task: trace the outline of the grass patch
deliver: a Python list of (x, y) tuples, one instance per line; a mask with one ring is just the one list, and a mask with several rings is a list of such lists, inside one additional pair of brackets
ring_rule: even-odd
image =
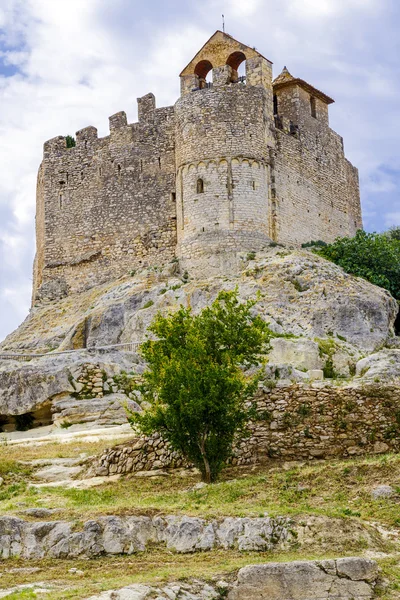
[[(183, 555), (154, 550), (130, 556), (107, 557), (90, 560), (77, 559), (69, 560), (39, 560), (34, 563), (40, 570), (29, 575), (29, 583), (41, 582), (54, 583), (56, 589), (46, 594), (46, 600), (65, 600), (88, 597), (106, 590), (116, 589), (135, 583), (144, 583), (161, 586), (171, 581), (186, 579), (201, 579), (215, 584), (219, 579), (234, 580), (239, 569), (249, 564), (257, 564), (269, 562), (285, 562), (299, 559), (298, 553), (283, 553), (279, 554), (242, 552), (220, 550), (210, 553), (199, 553), (191, 555)], [(26, 567), (28, 563), (20, 559), (12, 561), (12, 569), (6, 569), (2, 576), (2, 587), (6, 588), (26, 583), (27, 573), (17, 573), (15, 569)], [(391, 588), (394, 589), (399, 579), (399, 567), (394, 560), (386, 561), (380, 562), (385, 576), (389, 578)], [(335, 553), (315, 554), (305, 552), (299, 557), (303, 560), (310, 560), (336, 558)], [(83, 575), (68, 573), (72, 566), (80, 571), (83, 571)], [(35, 598), (28, 595), (22, 596), (14, 595), (6, 598)], [(393, 596), (382, 596), (389, 599)]]

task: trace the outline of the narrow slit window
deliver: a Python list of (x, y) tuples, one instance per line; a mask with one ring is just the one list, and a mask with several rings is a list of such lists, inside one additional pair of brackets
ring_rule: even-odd
[(273, 106), (274, 116), (277, 116), (278, 114), (278, 99), (276, 93), (273, 97)]
[(120, 176), (121, 172), (121, 165), (118, 164), (117, 168), (118, 170), (118, 176)]
[(59, 197), (59, 208), (62, 209), (63, 207), (63, 194), (60, 194)]
[(199, 178), (197, 181), (197, 194), (205, 193), (204, 192), (204, 183), (203, 179)]
[(161, 159), (159, 156), (158, 161), (159, 167), (161, 170)]
[(313, 118), (317, 118), (316, 105), (316, 99), (315, 97), (311, 97), (310, 100), (310, 105), (311, 115)]

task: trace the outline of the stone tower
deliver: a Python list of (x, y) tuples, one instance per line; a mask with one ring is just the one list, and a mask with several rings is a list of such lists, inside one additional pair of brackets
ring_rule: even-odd
[[(270, 150), (275, 147), (273, 128), (274, 122), (273, 107), (272, 64), (255, 50), (241, 44), (223, 32), (217, 31), (181, 73), (181, 97), (175, 105), (176, 148), (177, 254), (183, 264), (201, 271), (201, 264), (207, 272), (212, 267), (222, 268), (226, 260), (230, 262), (235, 251), (258, 250), (270, 242)], [(238, 70), (241, 63), (245, 63), (245, 76), (239, 77)], [(206, 76), (212, 73), (212, 81), (207, 83)]]

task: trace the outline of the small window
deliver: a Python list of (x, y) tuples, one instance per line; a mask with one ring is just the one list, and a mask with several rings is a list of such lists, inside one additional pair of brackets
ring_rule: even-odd
[(311, 115), (313, 118), (317, 118), (316, 107), (316, 99), (315, 97), (311, 97), (310, 99), (310, 103)]
[(63, 194), (60, 194), (59, 197), (59, 206), (61, 210), (63, 207)]
[(197, 194), (200, 194), (204, 192), (204, 183), (203, 179), (199, 178), (197, 181)]
[(176, 194), (177, 193), (173, 192), (171, 194), (171, 200), (172, 202), (176, 202)]
[(120, 176), (121, 172), (121, 166), (119, 163), (117, 167), (118, 171), (118, 176)]
[(251, 185), (252, 189), (255, 190), (256, 190), (256, 181), (254, 180), (252, 180)]

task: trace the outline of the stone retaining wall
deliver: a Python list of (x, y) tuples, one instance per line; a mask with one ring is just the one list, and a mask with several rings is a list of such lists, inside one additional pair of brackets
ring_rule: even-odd
[[(366, 387), (332, 387), (325, 384), (280, 386), (271, 381), (261, 383), (257, 398), (259, 421), (251, 423), (252, 436), (238, 443), (232, 458), (232, 465), (251, 464), (273, 458), (288, 460), (308, 460), (317, 458), (346, 457), (371, 453), (381, 453), (400, 450), (400, 388), (395, 386), (370, 385)], [(90, 466), (90, 472), (95, 475), (106, 475), (187, 466), (180, 455), (173, 452), (160, 436), (156, 435), (151, 438), (136, 438), (129, 442), (106, 450)]]

